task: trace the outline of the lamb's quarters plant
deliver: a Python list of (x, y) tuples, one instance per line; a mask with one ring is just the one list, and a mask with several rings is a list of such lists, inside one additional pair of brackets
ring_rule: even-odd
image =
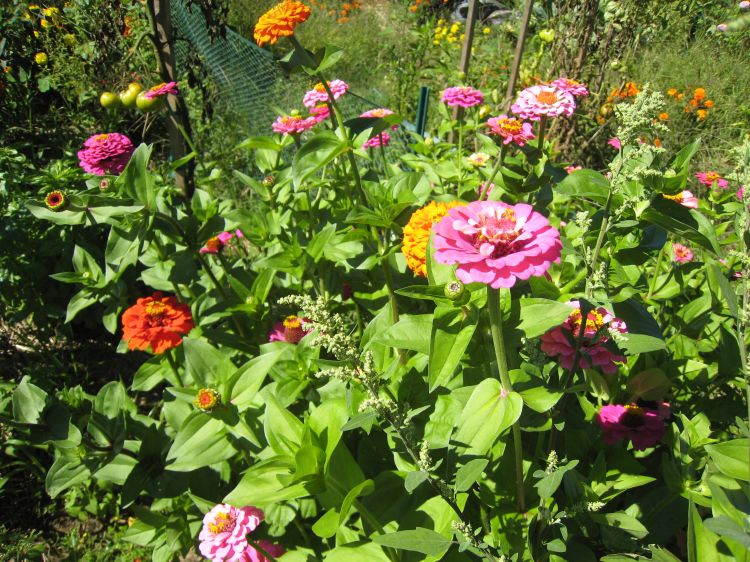
[[(697, 139), (674, 154), (648, 141), (664, 131), (664, 97), (646, 87), (613, 108), (618, 148), (606, 170), (570, 169), (554, 158), (555, 121), (574, 119), (586, 87), (568, 76), (521, 90), (512, 106), (514, 115), (481, 112), (482, 90), (467, 84), (446, 86), (437, 127), (402, 151), (384, 148), (385, 132), (402, 123), (399, 114), (384, 110), (346, 121), (338, 106), (347, 84), (326, 74), (342, 54), (332, 49), (312, 53), (294, 36), (309, 14), (297, 2), (287, 0), (261, 18), (258, 43), (275, 43), (289, 67), (310, 75), (317, 85), (299, 103), (310, 115), (290, 114), (267, 127), (276, 134), (243, 141), (265, 179), (236, 171), (258, 197), (252, 214), (217, 196), (205, 181), (187, 201), (169, 181), (169, 167), (153, 159), (150, 145), (128, 146), (117, 132), (93, 136), (79, 155), (89, 179), (77, 189), (51, 190), (28, 202), (32, 215), (78, 233), (71, 270), (53, 277), (78, 289), (67, 308), (67, 321), (98, 309), (105, 329), (121, 337), (120, 351), (144, 358), (135, 376), (107, 382), (95, 392), (54, 388), (26, 376), (3, 404), (4, 419), (20, 439), (44, 445), (54, 458), (45, 483), (51, 497), (88, 486), (115, 491), (121, 507), (134, 517), (123, 539), (153, 549), (154, 560), (170, 560), (192, 547), (209, 560), (412, 560), (746, 560), (748, 549), (748, 446), (750, 222), (745, 188), (750, 184), (750, 141), (732, 153), (736, 167), (701, 187), (690, 162), (701, 144)], [(446, 105), (465, 109), (454, 121)]]

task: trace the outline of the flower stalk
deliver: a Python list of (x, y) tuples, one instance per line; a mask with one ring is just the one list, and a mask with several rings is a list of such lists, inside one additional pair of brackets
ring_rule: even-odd
[[(509, 374), (507, 358), (503, 334), (502, 319), (502, 312), (500, 308), (500, 290), (487, 286), (487, 303), (490, 320), (491, 333), (502, 389), (505, 394), (512, 392), (512, 385)], [(516, 481), (516, 495), (517, 505), (520, 513), (524, 513), (526, 509), (524, 486), (523, 457), (522, 439), (519, 420), (512, 425), (512, 431), (514, 450)]]

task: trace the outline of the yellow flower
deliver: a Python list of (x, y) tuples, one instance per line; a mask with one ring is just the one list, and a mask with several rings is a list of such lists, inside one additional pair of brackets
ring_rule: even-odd
[(491, 32), (491, 28), (487, 27), (485, 27), (482, 29), (482, 33), (485, 35), (489, 35)]
[(50, 8), (46, 8), (43, 10), (43, 14), (47, 17), (54, 17), (58, 15), (60, 10), (56, 7), (48, 7)]
[(409, 221), (403, 230), (403, 239), (402, 252), (406, 258), (408, 267), (417, 275), (427, 277), (426, 260), (426, 254), (432, 226), (441, 220), (451, 208), (464, 204), (463, 202), (457, 201), (446, 203), (433, 201), (413, 213)]
[(48, 60), (48, 55), (44, 52), (39, 52), (34, 55), (35, 62), (39, 65), (43, 65), (47, 64)]
[(458, 23), (455, 23), (451, 25), (450, 30), (451, 33), (454, 34), (458, 32), (459, 28), (460, 27)]
[(39, 6), (35, 4), (30, 4), (28, 7), (29, 10), (38, 10), (39, 8)]
[(707, 111), (703, 109), (700, 109), (696, 111), (696, 114), (699, 120), (704, 121), (707, 117)]
[(41, 27), (46, 29), (50, 27), (51, 27), (51, 23), (46, 19), (41, 19), (40, 22)]

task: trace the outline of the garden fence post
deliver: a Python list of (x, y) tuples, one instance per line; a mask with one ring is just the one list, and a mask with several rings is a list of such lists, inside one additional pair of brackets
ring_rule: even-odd
[[(466, 78), (470, 63), (474, 33), (474, 29), (477, 16), (477, 5), (479, 0), (470, 0), (469, 3), (464, 35), (464, 40), (461, 55), (459, 69), (463, 81)], [(456, 106), (453, 111), (453, 119), (458, 121), (462, 116), (463, 108)], [(454, 132), (450, 131), (448, 142), (454, 142)]]
[(518, 78), (520, 66), (523, 55), (524, 44), (532, 10), (534, 1), (532, 0), (526, 0), (524, 11), (520, 28), (513, 62), (509, 79), (508, 88), (506, 93), (505, 108), (506, 112), (510, 109), (516, 84)]
[[(151, 17), (161, 78), (165, 82), (177, 82), (177, 76), (171, 23), (170, 0), (148, 0), (147, 4)], [(191, 129), (187, 109), (182, 99), (171, 94), (166, 97), (170, 115), (167, 122), (171, 156), (173, 161), (179, 160), (188, 154), (186, 136), (191, 136)], [(194, 171), (195, 167), (194, 158), (175, 170), (175, 184), (186, 198), (191, 198), (194, 191)]]
[(427, 86), (421, 86), (419, 94), (416, 121), (416, 132), (423, 138), (425, 129), (428, 110), (430, 88)]

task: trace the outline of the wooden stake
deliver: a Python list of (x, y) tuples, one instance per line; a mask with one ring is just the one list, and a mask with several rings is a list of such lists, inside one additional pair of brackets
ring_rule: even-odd
[(534, 0), (526, 0), (521, 26), (519, 32), (513, 63), (509, 79), (508, 88), (506, 92), (505, 111), (509, 111), (512, 102), (515, 89), (518, 78), (520, 66), (523, 56), (524, 45)]

